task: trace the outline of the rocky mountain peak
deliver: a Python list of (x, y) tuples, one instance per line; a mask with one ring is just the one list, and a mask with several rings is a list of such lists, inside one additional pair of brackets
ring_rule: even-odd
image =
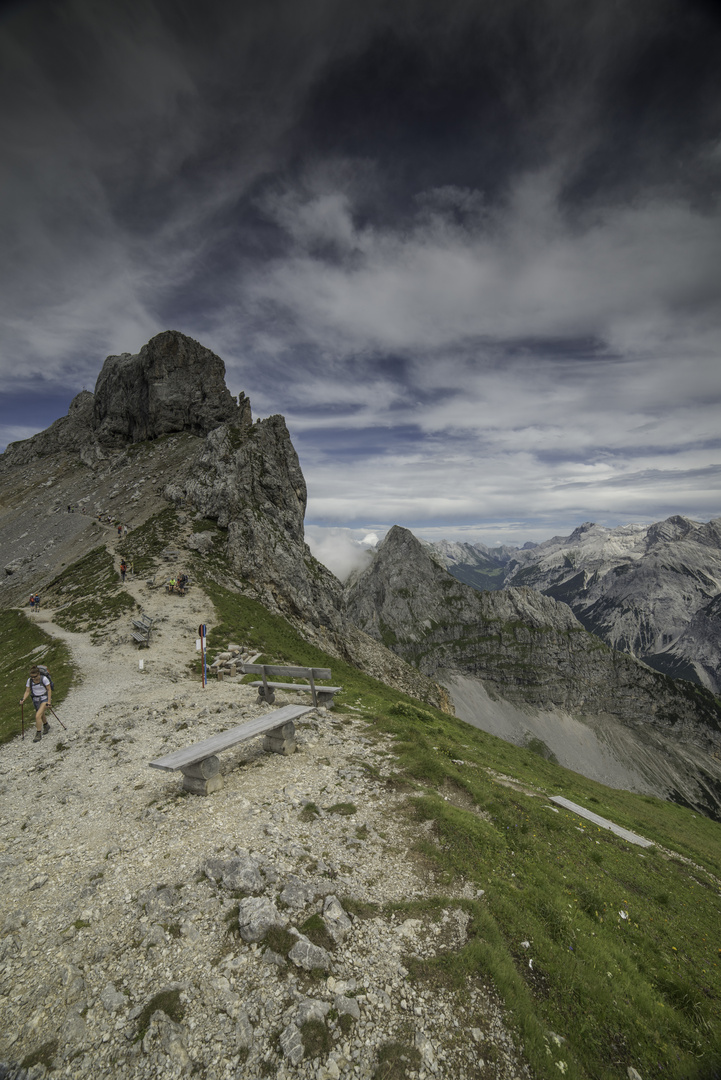
[(24, 465), (36, 459), (59, 453), (77, 453), (87, 465), (100, 458), (106, 449), (121, 449), (131, 443), (150, 441), (164, 435), (183, 432), (201, 436), (228, 422), (243, 429), (251, 428), (252, 420), (249, 400), (242, 392), (236, 402), (225, 385), (225, 366), (221, 358), (193, 339), (177, 331), (169, 330), (156, 335), (136, 354), (124, 353), (107, 357), (96, 383), (95, 392), (83, 391), (72, 400), (67, 416), (54, 422), (48, 429), (20, 442), (10, 444), (1, 458), (1, 469)]
[(681, 515), (674, 515), (664, 520), (656, 523), (649, 527), (646, 537), (647, 550), (657, 544), (680, 539), (698, 529), (698, 523)]
[(225, 422), (249, 421), (249, 408), (243, 394), (239, 405), (225, 386), (225, 367), (221, 358), (196, 341), (177, 331), (165, 331), (155, 336), (135, 355), (125, 353), (107, 358), (96, 383), (93, 416), (96, 439), (103, 445), (114, 446), (150, 440), (166, 434), (183, 431), (202, 436)]

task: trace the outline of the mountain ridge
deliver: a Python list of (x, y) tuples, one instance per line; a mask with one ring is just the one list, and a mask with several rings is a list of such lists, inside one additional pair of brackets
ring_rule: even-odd
[(689, 678), (717, 694), (721, 692), (721, 646), (716, 625), (716, 599), (721, 593), (721, 517), (703, 524), (677, 514), (648, 526), (630, 524), (611, 529), (587, 521), (567, 536), (555, 536), (529, 550), (518, 549), (509, 556), (499, 550), (496, 558), (474, 545), (437, 542), (431, 545), (454, 577), (479, 589), (495, 589), (524, 584), (568, 604), (585, 627), (613, 646), (628, 652), (663, 673)]

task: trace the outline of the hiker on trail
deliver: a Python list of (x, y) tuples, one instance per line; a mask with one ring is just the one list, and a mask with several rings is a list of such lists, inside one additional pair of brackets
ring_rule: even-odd
[(120, 562), (120, 569), (121, 579), (124, 584), (126, 577), (127, 565), (124, 559)]
[(45, 719), (45, 709), (51, 705), (52, 689), (50, 679), (41, 673), (37, 666), (33, 666), (30, 670), (24, 695), (20, 702), (21, 706), (31, 694), (36, 714), (36, 733), (33, 741), (40, 742), (43, 734), (49, 734), (50, 726)]
[(122, 539), (122, 524), (118, 524), (117, 527), (117, 531), (118, 539)]
[(40, 594), (35, 594), (35, 609), (37, 612), (40, 608)]
[(31, 615), (34, 612), (36, 599), (34, 593), (30, 593), (29, 603)]

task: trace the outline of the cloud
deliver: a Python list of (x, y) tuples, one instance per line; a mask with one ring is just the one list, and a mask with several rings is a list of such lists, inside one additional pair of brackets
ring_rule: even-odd
[(369, 0), (352, 11), (326, 0), (240, 5), (213, 0), (197, 11), (177, 0), (156, 0), (136, 9), (84, 0), (35, 1), (0, 23), (1, 181), (0, 370), (4, 390), (68, 400), (83, 384), (92, 386), (105, 354), (138, 350), (154, 333), (172, 326), (203, 342), (225, 359), (231, 390), (249, 392), (256, 414), (285, 413), (308, 481), (310, 522), (359, 526), (334, 546), (352, 554), (363, 529), (383, 531), (396, 521), (416, 526), (514, 530), (578, 518), (718, 513), (718, 437), (721, 250), (718, 25), (703, 7), (670, 0), (635, 7), (542, 0), (538, 5), (416, 1), (395, 7)]
[(359, 570), (367, 566), (372, 556), (372, 551), (380, 540), (375, 532), (367, 532), (358, 540), (358, 533), (363, 531), (345, 528), (324, 528), (310, 525), (305, 528), (305, 538), (314, 556), (332, 571), (338, 579), (344, 582), (354, 570)]
[[(293, 334), (325, 350), (350, 355), (368, 350), (415, 352), (424, 356), (476, 342), (591, 336), (625, 352), (650, 351), (662, 344), (666, 352), (674, 340), (700, 340), (718, 332), (721, 320), (713, 284), (721, 270), (721, 207), (700, 211), (683, 202), (651, 198), (634, 205), (598, 207), (580, 219), (564, 214), (561, 204), (562, 170), (555, 169), (519, 176), (510, 188), (504, 205), (482, 213), (483, 193), (451, 188), (419, 193), (419, 210), (410, 228), (379, 227), (358, 220), (348, 193), (326, 189), (327, 175), (266, 201), (265, 210), (292, 240), (292, 249), (271, 262), (249, 287), (254, 301), (283, 311)], [(472, 208), (460, 221), (455, 211), (460, 204)]]

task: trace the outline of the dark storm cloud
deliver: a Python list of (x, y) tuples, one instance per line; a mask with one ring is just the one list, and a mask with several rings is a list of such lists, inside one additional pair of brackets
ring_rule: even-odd
[[(310, 484), (310, 515), (325, 521), (495, 523), (597, 516), (653, 515), (653, 501), (695, 514), (719, 513), (718, 492), (705, 470), (718, 456), (721, 212), (721, 25), (711, 4), (656, 0), (623, 5), (602, 0), (354, 2), (195, 3), (165, 0), (142, 4), (61, 2), (16, 4), (0, 23), (1, 167), (0, 365), (5, 389), (49, 396), (63, 413), (69, 396), (94, 378), (106, 353), (137, 349), (153, 334), (172, 325), (205, 342), (225, 359), (232, 389), (249, 391), (256, 412), (286, 412)], [(3, 428), (6, 439), (30, 433), (34, 424), (24, 416)]]

